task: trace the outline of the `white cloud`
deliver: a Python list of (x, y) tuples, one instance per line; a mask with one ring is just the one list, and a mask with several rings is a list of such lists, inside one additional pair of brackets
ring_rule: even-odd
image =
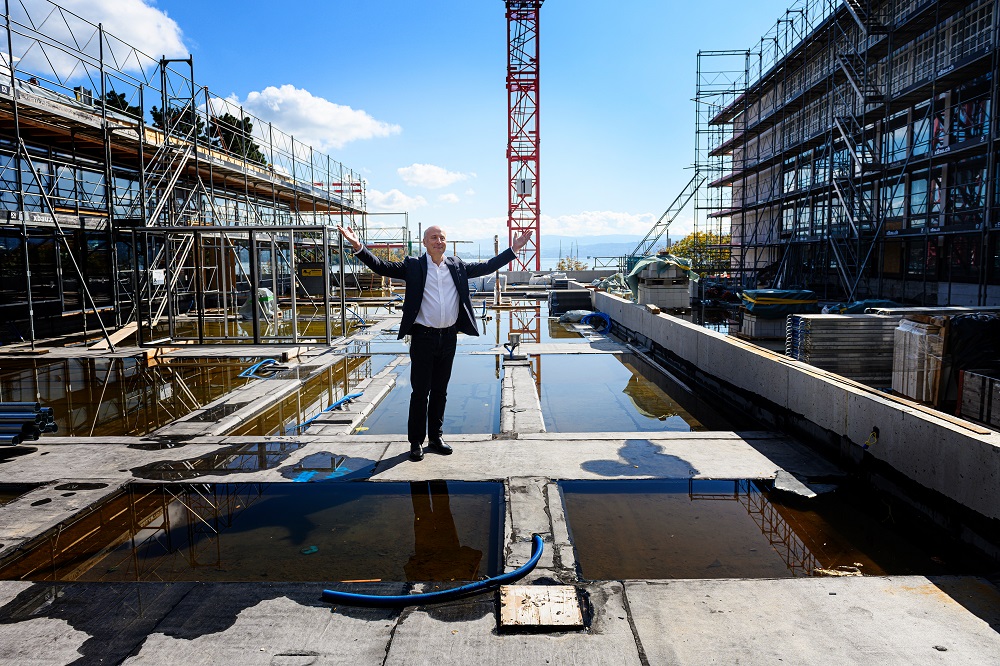
[(446, 193), (438, 196), (438, 201), (445, 203), (455, 204), (459, 202), (459, 198), (456, 194), (452, 193)]
[(584, 211), (580, 213), (554, 216), (542, 215), (541, 226), (543, 238), (546, 232), (561, 235), (586, 236), (620, 233), (625, 234), (644, 234), (650, 230), (659, 217), (651, 213), (633, 213), (610, 211)]
[(433, 189), (439, 189), (461, 181), (467, 180), (470, 176), (475, 178), (475, 174), (466, 174), (458, 172), (451, 172), (439, 166), (428, 164), (415, 163), (409, 166), (397, 169), (398, 173), (405, 183), (411, 186)]
[(368, 187), (367, 192), (367, 199), (368, 207), (371, 212), (392, 212), (411, 211), (427, 205), (426, 199), (422, 196), (410, 197), (396, 188), (384, 193)]
[[(77, 16), (55, 11), (50, 3), (37, 0), (26, 0), (19, 3), (11, 3), (11, 19), (23, 23), (30, 21), (38, 31), (57, 41), (79, 49), (96, 58), (99, 54), (100, 42), (96, 35), (98, 23), (102, 24), (104, 31), (115, 38), (106, 38), (104, 56), (106, 61), (123, 71), (134, 72), (154, 66), (161, 54), (171, 58), (184, 57), (190, 52), (184, 43), (181, 28), (164, 11), (153, 6), (145, 0), (68, 0), (59, 3)], [(83, 67), (78, 58), (50, 46), (43, 49), (39, 44), (16, 36), (12, 45), (15, 58), (22, 57), (17, 69), (48, 79), (81, 80), (97, 74)], [(134, 47), (147, 55), (138, 57), (130, 47)]]
[(474, 196), (476, 192), (475, 191), (475, 190), (471, 188), (467, 188), (469, 189), (466, 189), (464, 194), (469, 197)]
[(296, 140), (323, 151), (342, 147), (351, 141), (389, 136), (401, 132), (401, 126), (376, 120), (365, 111), (334, 103), (288, 84), (279, 87), (269, 86), (260, 91), (250, 92), (244, 101), (232, 96), (228, 101), (242, 106), (245, 111), (273, 124), (287, 134), (293, 135)]

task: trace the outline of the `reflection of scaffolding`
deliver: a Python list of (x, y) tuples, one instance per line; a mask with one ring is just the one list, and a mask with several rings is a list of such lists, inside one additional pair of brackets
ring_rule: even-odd
[(349, 356), (333, 364), (316, 375), (309, 377), (298, 391), (257, 415), (248, 419), (230, 434), (237, 435), (271, 435), (298, 434), (299, 429), (294, 426), (302, 424), (348, 394), (361, 381), (372, 376), (371, 356)]
[[(510, 318), (509, 323), (509, 332), (521, 335), (521, 342), (541, 343), (541, 304), (528, 307), (518, 307), (508, 310)], [(541, 396), (541, 354), (529, 355), (529, 357), (537, 391)], [(502, 310), (497, 310), (497, 317), (500, 318)]]
[[(802, 576), (812, 576), (813, 570), (821, 566), (802, 540), (760, 491), (752, 480), (734, 480), (732, 493), (715, 493), (696, 492), (699, 482), (693, 478), (689, 482), (689, 496), (691, 500), (714, 501), (736, 501), (742, 504), (768, 541), (793, 575)], [(719, 481), (711, 481), (712, 485), (718, 485)]]
[(248, 363), (243, 359), (219, 359), (211, 365), (187, 359), (163, 359), (155, 363), (140, 358), (116, 357), (102, 358), (89, 357), (59, 360), (26, 360), (16, 363), (8, 362), (0, 373), (0, 399), (10, 402), (37, 401), (54, 408), (59, 420), (60, 433), (72, 436), (143, 435), (203, 406), (249, 381), (236, 377)]
[(169, 567), (170, 557), (184, 554), (189, 568), (210, 567), (217, 568), (224, 565), (222, 557), (222, 533), (233, 524), (239, 513), (249, 507), (261, 497), (266, 486), (261, 484), (185, 484), (157, 486), (129, 485), (129, 514), (132, 526), (127, 559), (117, 563), (112, 560), (110, 569), (122, 568), (127, 579), (144, 581), (155, 580), (170, 580), (169, 572), (162, 574), (157, 571)]

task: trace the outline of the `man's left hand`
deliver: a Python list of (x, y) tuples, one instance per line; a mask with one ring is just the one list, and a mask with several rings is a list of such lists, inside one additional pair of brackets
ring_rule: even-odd
[(531, 237), (533, 232), (531, 229), (514, 239), (511, 245), (511, 249), (518, 252), (528, 243)]

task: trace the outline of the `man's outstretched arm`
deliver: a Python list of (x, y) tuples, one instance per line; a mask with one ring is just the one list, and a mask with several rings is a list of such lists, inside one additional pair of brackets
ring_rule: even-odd
[(533, 231), (529, 230), (523, 234), (514, 239), (510, 248), (499, 255), (485, 262), (467, 264), (466, 270), (468, 277), (472, 278), (487, 275), (498, 270), (515, 259), (517, 253), (527, 244), (531, 237)]
[(343, 237), (351, 246), (357, 258), (374, 272), (380, 275), (392, 278), (405, 279), (406, 275), (403, 262), (391, 262), (380, 259), (367, 250), (360, 241), (353, 229), (348, 227), (338, 226), (338, 230)]

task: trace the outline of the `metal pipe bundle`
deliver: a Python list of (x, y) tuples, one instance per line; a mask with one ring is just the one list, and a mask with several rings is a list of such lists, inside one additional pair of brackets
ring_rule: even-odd
[(52, 408), (42, 407), (38, 402), (0, 402), (0, 445), (14, 446), (24, 441), (35, 441), (44, 433), (56, 432), (57, 428)]

